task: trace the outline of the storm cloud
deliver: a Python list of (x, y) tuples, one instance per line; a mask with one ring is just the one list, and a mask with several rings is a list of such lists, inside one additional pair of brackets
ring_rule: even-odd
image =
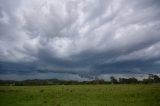
[(157, 0), (13, 0), (15, 1), (7, 0), (0, 0), (0, 76), (12, 75), (21, 76), (28, 75), (35, 76), (40, 78), (44, 75), (48, 76), (48, 73), (55, 73), (52, 77), (58, 76), (63, 79), (62, 75), (57, 75), (57, 73), (65, 76), (68, 74), (74, 75), (80, 80), (86, 77), (87, 78), (98, 75), (103, 76), (107, 74), (137, 74), (160, 73), (160, 2)]

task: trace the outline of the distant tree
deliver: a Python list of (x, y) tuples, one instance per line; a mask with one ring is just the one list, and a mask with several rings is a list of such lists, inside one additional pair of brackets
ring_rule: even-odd
[(110, 77), (111, 83), (116, 84), (118, 83), (117, 79), (114, 77), (112, 76)]
[(148, 79), (153, 80), (154, 79), (154, 75), (152, 74), (148, 74)]
[(143, 81), (142, 82), (146, 84), (151, 83), (160, 83), (160, 79), (158, 75), (148, 74), (148, 79), (143, 79)]
[(124, 78), (119, 78), (119, 83), (123, 83), (121, 84), (126, 83), (126, 79)]
[(156, 83), (160, 82), (160, 79), (158, 75), (153, 75), (154, 82)]
[(122, 84), (124, 83), (126, 84), (135, 83), (139, 83), (139, 82), (136, 78), (132, 77), (133, 78), (119, 78), (119, 83), (123, 83)]

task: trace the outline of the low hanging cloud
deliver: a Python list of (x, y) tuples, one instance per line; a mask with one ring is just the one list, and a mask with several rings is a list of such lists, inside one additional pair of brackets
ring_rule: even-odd
[(86, 0), (16, 0), (12, 1), (8, 0), (0, 0), (0, 74), (17, 74), (19, 75), (49, 73), (51, 72), (56, 73), (60, 73), (77, 74), (83, 77), (88, 77), (96, 75), (101, 75), (109, 73), (136, 73), (140, 74), (151, 73), (159, 73), (160, 67), (160, 15), (160, 2), (156, 0)]

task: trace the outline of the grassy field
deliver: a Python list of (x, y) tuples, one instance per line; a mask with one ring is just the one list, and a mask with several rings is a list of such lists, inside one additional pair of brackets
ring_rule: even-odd
[(160, 106), (160, 85), (57, 85), (55, 86), (0, 86), (0, 106)]

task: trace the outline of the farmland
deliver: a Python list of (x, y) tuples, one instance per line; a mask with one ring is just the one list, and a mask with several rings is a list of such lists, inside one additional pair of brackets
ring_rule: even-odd
[(110, 84), (108, 85), (62, 85), (42, 86), (0, 86), (0, 106), (160, 106), (160, 85), (156, 84), (150, 84), (146, 85), (142, 84)]

